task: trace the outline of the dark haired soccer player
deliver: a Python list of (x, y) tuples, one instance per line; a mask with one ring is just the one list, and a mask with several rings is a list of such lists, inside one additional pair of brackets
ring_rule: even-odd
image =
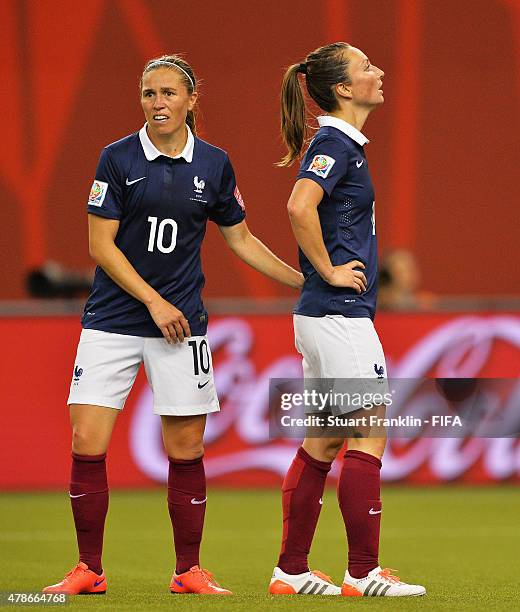
[[(303, 356), (304, 379), (360, 379), (371, 388), (387, 391), (385, 357), (373, 324), (377, 287), (377, 251), (374, 194), (364, 147), (368, 141), (361, 131), (370, 112), (383, 103), (382, 80), (384, 72), (372, 64), (363, 52), (345, 43), (335, 43), (320, 48), (309, 54), (303, 63), (292, 65), (285, 74), (282, 89), (282, 133), (289, 152), (279, 165), (290, 165), (301, 153), (305, 141), (306, 110), (298, 75), (303, 73), (309, 95), (325, 113), (317, 119), (320, 127), (305, 153), (288, 206), (292, 227), (300, 249), (300, 265), (306, 280), (294, 316), (296, 346)], [(371, 431), (360, 424), (345, 436), (320, 432), (319, 437), (306, 437), (283, 482), (283, 537), (281, 553), (268, 590), (276, 595), (290, 593), (357, 596), (401, 596), (426, 594), (422, 586), (405, 584), (388, 569), (380, 569), (378, 557), (381, 513), (380, 488), (380, 467), (385, 445), (384, 432)], [(338, 486), (338, 498), (348, 537), (348, 566), (341, 590), (324, 575), (309, 571), (307, 558), (320, 512), (325, 481), (333, 460), (346, 441), (348, 445)], [(346, 406), (336, 408), (351, 417), (363, 416), (363, 412)], [(366, 406), (375, 416), (384, 414), (384, 406)]]
[(203, 462), (203, 436), (207, 414), (219, 410), (207, 337), (207, 314), (200, 295), (205, 280), (201, 269), (200, 250), (208, 219), (218, 225), (227, 244), (242, 260), (268, 276), (293, 287), (302, 286), (303, 276), (280, 260), (249, 232), (244, 219), (244, 206), (227, 153), (195, 136), (196, 77), (190, 65), (178, 56), (168, 55), (147, 62), (141, 80), (141, 102), (146, 121), (144, 128), (103, 149), (88, 201), (90, 253), (98, 264), (92, 293), (87, 301), (68, 402), (73, 433), (70, 493), (79, 549), (79, 564), (59, 583), (43, 590), (49, 593), (105, 593), (107, 586), (101, 560), (104, 526), (108, 505), (108, 490), (105, 460), (113, 428), (143, 362), (154, 396), (154, 412), (161, 417), (164, 446), (169, 457), (168, 504), (173, 529), (177, 565), (169, 587), (173, 593), (228, 594), (198, 562), (206, 504), (206, 484)]

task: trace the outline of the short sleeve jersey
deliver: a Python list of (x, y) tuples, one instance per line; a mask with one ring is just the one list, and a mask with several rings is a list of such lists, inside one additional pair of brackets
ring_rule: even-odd
[[(236, 184), (234, 172), (226, 152), (193, 136), (188, 127), (188, 140), (184, 150), (178, 157), (169, 157), (159, 152), (148, 137), (145, 125), (141, 130), (106, 147), (102, 152), (87, 205), (88, 213), (120, 222), (115, 242), (141, 277), (165, 299), (182, 311), (189, 323), (192, 335), (205, 335), (207, 328), (207, 314), (202, 301), (201, 293), (204, 283), (200, 253), (208, 219), (221, 226), (231, 226), (239, 223), (245, 218), (244, 205)], [(87, 301), (82, 319), (83, 328), (147, 337), (161, 337), (161, 333), (144, 305), (121, 288), (98, 266), (96, 270), (92, 291)]]
[(321, 278), (303, 252), (299, 249), (300, 266), (305, 279), (300, 298), (294, 310), (296, 314), (319, 317), (330, 315), (341, 315), (349, 317), (367, 317), (374, 318), (377, 292), (377, 244), (376, 240), (374, 191), (363, 146), (368, 140), (354, 127), (342, 120), (328, 116), (318, 117), (320, 128), (310, 144), (301, 165), (297, 178), (314, 180), (325, 192), (317, 210), (325, 245), (333, 265), (337, 266), (355, 260), (361, 261), (365, 266), (364, 273), (367, 279), (367, 290), (359, 295), (354, 289), (333, 287)]

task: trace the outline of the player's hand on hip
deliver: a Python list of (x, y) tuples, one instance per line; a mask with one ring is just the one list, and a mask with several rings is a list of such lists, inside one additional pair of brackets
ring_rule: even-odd
[(359, 294), (367, 289), (367, 281), (363, 272), (355, 268), (365, 269), (365, 265), (357, 259), (346, 264), (335, 266), (329, 276), (325, 279), (330, 285), (338, 287), (346, 287), (355, 289)]
[(191, 333), (188, 321), (184, 316), (182, 312), (170, 303), (162, 298), (159, 298), (148, 306), (149, 311), (152, 318), (162, 333), (167, 342), (171, 344), (183, 341), (185, 337), (189, 337)]

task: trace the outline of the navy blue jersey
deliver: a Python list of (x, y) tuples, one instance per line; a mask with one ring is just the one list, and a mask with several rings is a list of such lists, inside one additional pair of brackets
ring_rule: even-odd
[[(188, 133), (188, 140), (184, 150), (178, 157), (169, 157), (159, 152), (148, 137), (145, 126), (141, 130), (106, 147), (102, 152), (87, 207), (89, 213), (121, 221), (114, 243), (124, 254), (140, 276), (166, 300), (182, 311), (189, 323), (192, 335), (205, 335), (207, 327), (207, 314), (201, 298), (204, 277), (201, 267), (200, 251), (208, 219), (221, 226), (232, 226), (242, 221), (246, 215), (229, 158), (225, 152)], [(148, 337), (162, 337), (146, 306), (120, 288), (98, 265), (92, 291), (87, 301), (82, 320), (82, 327), (116, 333)]]
[(317, 209), (325, 245), (333, 265), (338, 266), (354, 260), (361, 261), (365, 266), (364, 273), (367, 279), (367, 290), (359, 295), (354, 289), (333, 287), (321, 278), (303, 252), (299, 249), (300, 267), (306, 280), (294, 313), (310, 316), (341, 315), (352, 317), (367, 317), (374, 318), (377, 292), (377, 247), (375, 227), (375, 211), (374, 192), (363, 147), (368, 140), (354, 127), (342, 120), (328, 116), (318, 117), (320, 128), (310, 144), (301, 165), (297, 179), (307, 178), (315, 181), (324, 191), (324, 196)]

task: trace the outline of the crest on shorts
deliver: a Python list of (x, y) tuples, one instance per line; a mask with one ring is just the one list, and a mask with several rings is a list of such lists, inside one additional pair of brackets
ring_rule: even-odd
[(105, 198), (108, 188), (108, 183), (94, 179), (91, 189), (88, 200), (88, 205), (94, 206), (101, 207)]
[(317, 176), (324, 178), (327, 177), (336, 160), (333, 158), (326, 155), (315, 155), (306, 171), (314, 172)]
[(375, 373), (377, 374), (378, 378), (383, 378), (385, 370), (384, 366), (382, 365), (378, 365), (377, 362), (374, 366)]

